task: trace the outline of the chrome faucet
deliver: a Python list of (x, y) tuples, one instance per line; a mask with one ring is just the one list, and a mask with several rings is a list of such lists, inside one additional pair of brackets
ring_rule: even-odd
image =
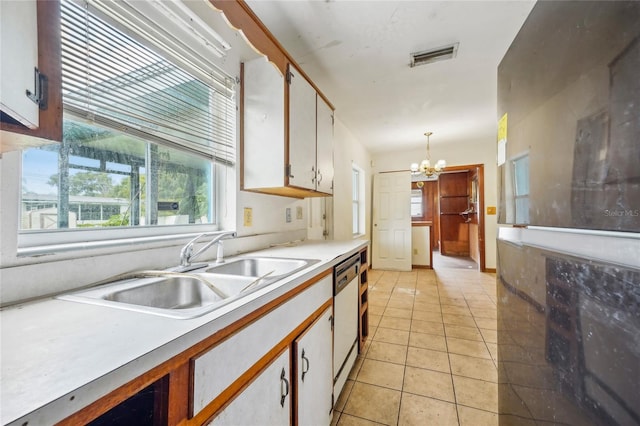
[[(201, 266), (205, 266), (205, 264), (192, 265), (191, 262), (194, 260), (210, 247), (217, 243), (217, 252), (216, 263), (224, 263), (224, 254), (222, 242), (223, 239), (234, 238), (238, 235), (235, 231), (228, 231), (226, 232), (220, 232), (202, 233), (191, 240), (181, 249), (180, 256), (180, 264), (179, 269), (182, 271), (196, 269)], [(214, 236), (210, 241), (193, 254), (193, 250), (196, 242), (200, 239), (208, 236)]]

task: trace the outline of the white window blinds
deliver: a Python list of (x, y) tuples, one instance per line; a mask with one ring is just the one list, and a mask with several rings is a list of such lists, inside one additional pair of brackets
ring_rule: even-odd
[[(141, 13), (134, 9), (116, 10), (130, 4), (145, 4), (149, 2), (106, 2), (76, 3), (69, 0), (62, 0), (62, 48), (63, 100), (65, 109), (75, 115), (162, 144), (198, 153), (219, 162), (232, 165), (235, 160), (235, 133), (236, 113), (234, 80), (197, 52), (175, 47), (181, 42), (164, 29), (143, 28)], [(98, 13), (112, 19), (134, 35), (135, 39), (98, 17)], [(167, 48), (166, 55), (157, 54), (163, 46)], [(218, 51), (224, 54), (227, 45)]]

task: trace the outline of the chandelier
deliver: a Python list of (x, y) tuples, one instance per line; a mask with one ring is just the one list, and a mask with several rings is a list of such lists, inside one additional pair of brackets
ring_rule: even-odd
[(431, 162), (429, 138), (434, 132), (427, 132), (424, 134), (427, 138), (426, 158), (422, 160), (420, 164), (416, 163), (411, 163), (411, 169), (412, 175), (416, 175), (423, 174), (428, 178), (437, 179), (438, 175), (443, 171), (446, 166), (445, 160), (439, 159), (432, 167)]

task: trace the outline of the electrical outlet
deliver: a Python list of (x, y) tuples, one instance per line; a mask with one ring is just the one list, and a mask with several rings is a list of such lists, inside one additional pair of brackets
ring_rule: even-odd
[(302, 220), (303, 218), (303, 210), (301, 206), (297, 206), (296, 209), (296, 219), (298, 220)]
[(289, 223), (292, 221), (291, 212), (291, 208), (286, 208), (286, 222)]
[(487, 206), (486, 211), (487, 209), (487, 215), (495, 215), (496, 213), (496, 207), (494, 206)]
[(252, 225), (252, 208), (246, 208), (245, 206), (244, 211), (244, 220), (243, 222), (245, 227), (251, 227)]

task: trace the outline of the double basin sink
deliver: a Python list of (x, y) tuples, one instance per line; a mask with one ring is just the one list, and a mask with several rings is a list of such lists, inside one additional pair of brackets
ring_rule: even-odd
[(120, 275), (103, 284), (73, 293), (57, 296), (60, 299), (112, 307), (181, 319), (194, 318), (203, 315), (259, 289), (283, 279), (319, 261), (314, 259), (302, 259), (259, 257), (242, 257), (219, 264), (210, 264), (191, 272), (157, 271), (142, 271)]

